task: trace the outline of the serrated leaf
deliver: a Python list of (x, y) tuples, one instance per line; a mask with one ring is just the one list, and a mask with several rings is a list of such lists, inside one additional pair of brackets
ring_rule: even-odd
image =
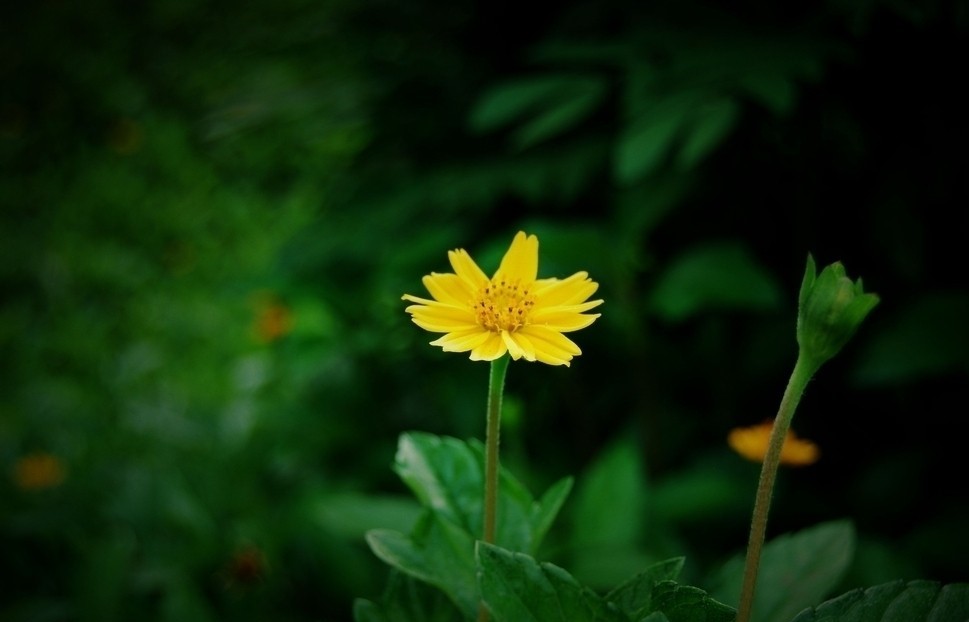
[(652, 596), (652, 609), (663, 612), (670, 622), (733, 622), (737, 612), (732, 608), (713, 598), (704, 591), (696, 587), (679, 585), (672, 581), (664, 581), (657, 584), (654, 588)]
[(677, 557), (654, 564), (609, 592), (605, 598), (633, 619), (653, 610), (652, 603), (653, 588), (661, 581), (675, 581), (682, 570), (685, 561), (685, 557)]
[(591, 590), (582, 586), (563, 569), (548, 563), (539, 563), (533, 558), (521, 553), (515, 553), (478, 541), (476, 555), (479, 570), (478, 579), (482, 598), (497, 622), (628, 622), (626, 617)]
[(686, 170), (693, 168), (705, 157), (716, 148), (735, 124), (740, 109), (734, 101), (727, 99), (717, 99), (698, 109), (694, 115), (692, 124), (688, 124), (688, 131), (678, 152), (676, 161), (680, 168)]
[[(483, 519), (483, 484), (484, 447), (476, 439), (468, 443), (452, 438), (423, 433), (408, 433), (401, 435), (394, 469), (423, 504), (462, 528), (473, 537), (480, 537)], [(500, 469), (499, 510), (496, 537), (499, 544), (513, 550), (535, 552), (571, 487), (571, 481), (558, 483), (537, 503), (524, 486), (504, 469)]]
[(899, 580), (864, 589), (856, 589), (798, 614), (791, 622), (969, 622), (969, 583), (942, 584), (930, 581), (903, 581)]
[(481, 513), (483, 482), (482, 474), (477, 458), (464, 441), (422, 433), (405, 433), (400, 436), (394, 467), (395, 472), (413, 492), (421, 504), (439, 513), (473, 533), (480, 529), (477, 524), (471, 524), (468, 519)]
[(479, 599), (475, 582), (474, 539), (463, 529), (438, 513), (429, 512), (411, 537), (391, 530), (379, 529), (368, 532), (366, 539), (374, 554), (392, 567), (442, 590), (466, 616), (473, 616), (477, 610)]
[[(789, 619), (803, 609), (822, 600), (836, 586), (852, 560), (855, 540), (854, 529), (849, 521), (840, 520), (823, 523), (795, 533), (782, 535), (768, 542), (763, 549), (751, 617), (751, 622), (772, 622)], [(720, 600), (732, 604), (738, 602), (743, 574), (744, 557), (740, 554), (727, 562), (720, 572), (716, 586), (710, 593)]]
[(733, 310), (764, 311), (776, 308), (781, 300), (781, 291), (772, 275), (750, 255), (745, 246), (737, 242), (721, 242), (709, 244), (690, 250), (676, 258), (660, 277), (655, 286), (650, 302), (652, 310), (665, 319), (679, 321), (705, 311), (716, 310)]

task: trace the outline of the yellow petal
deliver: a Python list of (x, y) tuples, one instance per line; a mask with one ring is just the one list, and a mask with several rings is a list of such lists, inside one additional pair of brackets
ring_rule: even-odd
[(523, 357), (527, 357), (526, 353), (508, 331), (502, 331), (501, 334), (502, 339), (509, 353), (515, 361)]
[(499, 358), (507, 352), (507, 348), (500, 334), (494, 333), (489, 333), (488, 339), (484, 342), (471, 350), (470, 359), (475, 360), (490, 361)]
[(578, 272), (563, 280), (555, 279), (542, 279), (536, 282), (534, 290), (537, 305), (545, 307), (552, 306), (577, 304), (586, 301), (598, 288), (598, 283), (590, 280), (586, 272)]
[(592, 324), (602, 314), (593, 314), (587, 315), (566, 311), (559, 311), (555, 308), (541, 313), (533, 313), (529, 320), (530, 323), (552, 329), (559, 332), (571, 332), (585, 328)]
[(542, 326), (529, 325), (517, 332), (526, 337), (531, 343), (537, 360), (551, 364), (567, 364), (574, 356), (582, 353), (577, 345), (559, 332)]
[(477, 265), (464, 248), (451, 251), (448, 251), (449, 260), (457, 276), (461, 278), (471, 290), (476, 290), (489, 280), (487, 276)]
[(538, 238), (534, 235), (528, 236), (520, 230), (513, 240), (509, 249), (504, 256), (497, 272), (509, 280), (519, 279), (522, 283), (531, 283), (537, 278), (538, 266)]
[(476, 324), (475, 316), (469, 308), (463, 308), (427, 300), (427, 304), (417, 304), (406, 307), (405, 311), (410, 313), (415, 324), (427, 330), (434, 332), (452, 332), (473, 328)]
[(433, 298), (438, 301), (459, 306), (467, 306), (474, 293), (474, 289), (469, 286), (465, 280), (455, 274), (449, 273), (432, 273), (422, 278), (424, 285)]
[(479, 326), (459, 331), (449, 333), (434, 341), (429, 344), (441, 347), (444, 351), (451, 352), (462, 352), (467, 351), (479, 346), (487, 340), (490, 336), (490, 332), (483, 329)]

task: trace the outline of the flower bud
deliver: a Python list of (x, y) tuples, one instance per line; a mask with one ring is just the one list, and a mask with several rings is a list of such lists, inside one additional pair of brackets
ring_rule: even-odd
[(818, 276), (813, 258), (809, 253), (805, 273), (800, 290), (797, 329), (797, 338), (801, 355), (818, 367), (839, 352), (868, 314), (879, 302), (878, 295), (864, 292), (861, 278), (854, 282), (847, 277), (843, 265), (839, 262), (827, 265)]

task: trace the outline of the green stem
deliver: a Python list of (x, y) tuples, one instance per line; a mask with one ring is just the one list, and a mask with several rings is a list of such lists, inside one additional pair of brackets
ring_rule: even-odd
[(499, 462), (499, 447), (501, 412), (504, 380), (510, 357), (503, 356), (491, 362), (487, 408), (486, 439), (484, 517), (483, 540), (488, 543), (494, 543), (496, 527)]
[(799, 355), (785, 391), (774, 423), (767, 450), (763, 463), (756, 495), (749, 538), (741, 593), (736, 622), (749, 622), (752, 610), (754, 595), (762, 550), (765, 539), (767, 521), (776, 475), (780, 461), (781, 450), (796, 408), (808, 383), (820, 365)]
[[(494, 543), (496, 533), (499, 471), (499, 443), (502, 401), (504, 381), (510, 357), (506, 355), (492, 361), (490, 371), (487, 407), (485, 467), (485, 483), (483, 533), (482, 540), (488, 543)], [(487, 622), (489, 618), (488, 610), (482, 605), (479, 609), (478, 622)]]

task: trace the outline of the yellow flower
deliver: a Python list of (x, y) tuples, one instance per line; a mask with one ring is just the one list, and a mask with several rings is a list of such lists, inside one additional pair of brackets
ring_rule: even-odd
[(58, 486), (65, 479), (65, 469), (59, 458), (51, 454), (39, 452), (21, 457), (14, 466), (13, 477), (15, 484), (23, 490), (39, 490)]
[(489, 278), (463, 249), (449, 251), (448, 256), (455, 273), (431, 273), (422, 279), (433, 300), (405, 294), (402, 299), (415, 303), (406, 308), (414, 323), (427, 331), (446, 334), (430, 343), (448, 352), (470, 352), (470, 360), (497, 360), (507, 352), (512, 358), (568, 366), (574, 356), (581, 354), (579, 347), (562, 333), (579, 330), (592, 324), (600, 315), (584, 313), (601, 304), (602, 300), (587, 300), (599, 287), (585, 272), (578, 272), (565, 279), (538, 279), (538, 238), (518, 231), (493, 278)]
[[(754, 462), (762, 462), (766, 454), (774, 422), (768, 420), (760, 424), (748, 427), (732, 429), (728, 436), (728, 443), (731, 448), (743, 457)], [(818, 460), (820, 452), (816, 444), (811, 441), (797, 437), (792, 430), (788, 430), (781, 450), (780, 463), (792, 466), (804, 466), (812, 464)]]

